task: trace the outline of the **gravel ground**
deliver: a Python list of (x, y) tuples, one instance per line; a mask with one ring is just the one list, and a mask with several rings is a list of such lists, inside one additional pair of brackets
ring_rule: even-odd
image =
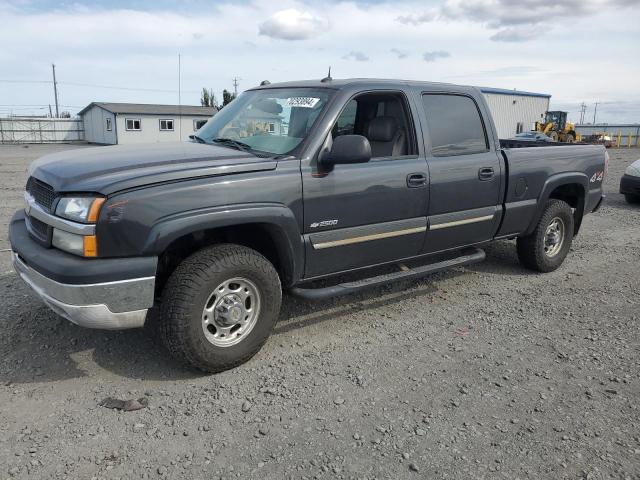
[[(233, 371), (207, 377), (176, 365), (154, 339), (152, 326), (137, 331), (111, 332), (85, 330), (60, 319), (29, 293), (10, 268), (6, 227), (12, 212), (20, 207), (28, 162), (47, 152), (73, 148), (68, 146), (1, 147), (0, 264), (0, 478), (363, 478), (448, 478), (561, 479), (640, 478), (640, 392), (639, 381), (640, 208), (627, 205), (617, 189), (624, 168), (640, 155), (637, 150), (612, 150), (606, 202), (599, 212), (587, 217), (564, 265), (554, 273), (540, 275), (519, 267), (513, 242), (499, 242), (488, 248), (485, 263), (437, 274), (418, 282), (398, 284), (343, 299), (311, 303), (285, 296), (281, 318), (270, 341), (254, 359)], [(97, 405), (106, 396), (126, 399), (147, 396), (148, 408), (124, 413)]]

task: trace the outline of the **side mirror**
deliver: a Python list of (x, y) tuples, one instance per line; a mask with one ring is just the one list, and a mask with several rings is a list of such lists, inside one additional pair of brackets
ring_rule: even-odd
[(342, 135), (337, 137), (333, 140), (333, 144), (331, 150), (325, 154), (321, 162), (326, 165), (364, 163), (369, 161), (372, 156), (370, 143), (367, 138), (361, 135)]

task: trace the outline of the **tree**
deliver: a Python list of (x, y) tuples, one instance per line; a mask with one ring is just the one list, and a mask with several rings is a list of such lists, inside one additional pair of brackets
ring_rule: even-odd
[(70, 112), (66, 111), (64, 111), (60, 113), (60, 118), (71, 118), (71, 116)]
[(204, 88), (203, 87), (201, 95), (201, 99), (200, 101), (202, 106), (207, 107), (217, 107), (217, 103), (215, 95), (212, 89), (208, 89)]
[(223, 107), (227, 105), (232, 102), (235, 98), (235, 96), (229, 91), (225, 89), (223, 91), (223, 103), (222, 105)]

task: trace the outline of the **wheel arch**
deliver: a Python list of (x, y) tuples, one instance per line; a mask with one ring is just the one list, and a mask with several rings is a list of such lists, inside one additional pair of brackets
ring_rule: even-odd
[(578, 234), (579, 230), (584, 214), (586, 194), (588, 187), (589, 180), (586, 174), (579, 172), (568, 172), (551, 176), (545, 183), (538, 199), (538, 207), (531, 223), (525, 234), (528, 235), (532, 233), (543, 214), (545, 206), (548, 200), (553, 198), (567, 202), (573, 208), (574, 226), (574, 236)]
[(283, 205), (264, 205), (251, 204), (247, 205), (212, 209), (206, 211), (190, 212), (172, 216), (164, 219), (153, 227), (145, 245), (145, 253), (159, 255), (157, 288), (160, 289), (170, 274), (180, 262), (197, 250), (218, 243), (233, 243), (249, 247), (259, 252), (273, 263), (280, 276), (283, 286), (290, 286), (301, 278), (304, 261), (304, 249), (298, 223), (292, 211)]

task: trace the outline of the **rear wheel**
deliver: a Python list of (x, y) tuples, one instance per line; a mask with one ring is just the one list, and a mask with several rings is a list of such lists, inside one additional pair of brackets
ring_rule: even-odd
[(238, 245), (225, 244), (202, 249), (183, 261), (172, 274), (163, 290), (161, 310), (161, 329), (164, 342), (173, 356), (182, 362), (208, 372), (215, 373), (235, 367), (249, 360), (264, 344), (278, 318), (282, 296), (279, 277), (273, 265), (263, 256), (254, 250)]
[(544, 212), (532, 234), (517, 239), (517, 252), (521, 263), (527, 268), (541, 272), (549, 272), (558, 268), (563, 262), (570, 249), (573, 237), (574, 222), (571, 207), (564, 201), (553, 199), (547, 202)]
[(554, 142), (558, 142), (558, 133), (554, 131), (550, 132), (549, 131), (548, 135), (552, 140)]
[(628, 203), (633, 204), (639, 204), (640, 202), (640, 196), (631, 194), (625, 194), (625, 199)]
[(565, 137), (565, 143), (571, 143), (571, 144), (575, 142), (574, 136), (571, 134), (567, 134)]

